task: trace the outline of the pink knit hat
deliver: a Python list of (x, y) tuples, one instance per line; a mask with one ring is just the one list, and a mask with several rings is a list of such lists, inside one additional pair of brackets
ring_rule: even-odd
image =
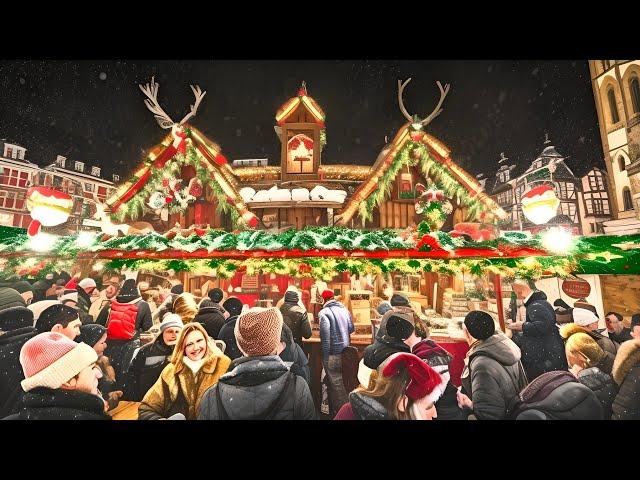
[(256, 356), (271, 355), (275, 353), (280, 342), (283, 320), (281, 312), (276, 307), (267, 308), (254, 307), (239, 316), (234, 329), (237, 344), (242, 353), (247, 356)]
[(76, 343), (58, 332), (45, 332), (37, 335), (26, 342), (20, 352), (20, 362), (22, 366), (25, 378), (21, 383), (22, 387), (25, 392), (38, 387), (45, 387), (53, 389), (57, 389), (65, 382), (73, 378), (85, 368), (96, 362), (98, 357), (94, 349), (84, 343)]

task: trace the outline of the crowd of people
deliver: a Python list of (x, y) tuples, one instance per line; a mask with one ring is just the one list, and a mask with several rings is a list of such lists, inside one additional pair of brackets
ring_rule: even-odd
[[(309, 359), (303, 348), (303, 340), (312, 337), (312, 326), (298, 287), (291, 285), (274, 308), (252, 308), (217, 288), (209, 288), (203, 299), (195, 296), (178, 283), (152, 294), (147, 283), (115, 275), (107, 280), (59, 273), (31, 283), (15, 277), (0, 282), (0, 418), (29, 420), (42, 419), (111, 419), (109, 413), (124, 401), (137, 403), (139, 420), (185, 419), (190, 420), (318, 419), (324, 416), (317, 411), (310, 388)], [(403, 294), (390, 292), (377, 309), (382, 317), (357, 369), (357, 388), (347, 388), (344, 365), (354, 327), (350, 312), (332, 290), (324, 290), (316, 310), (330, 417), (336, 420), (367, 420), (640, 419), (640, 314), (632, 317), (631, 328), (625, 328), (621, 314), (607, 313), (602, 331), (596, 309), (584, 301), (568, 308), (573, 321), (559, 326), (555, 311), (544, 293), (517, 279), (512, 288), (526, 311), (523, 319), (507, 323), (507, 335), (497, 328), (494, 318), (486, 312), (472, 311), (464, 318), (463, 329), (468, 346), (459, 388), (451, 382), (452, 354), (429, 337), (429, 330)], [(152, 333), (156, 338), (143, 345), (140, 337)]]

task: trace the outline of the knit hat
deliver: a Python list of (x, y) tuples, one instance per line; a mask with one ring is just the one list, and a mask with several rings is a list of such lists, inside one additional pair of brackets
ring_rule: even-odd
[(80, 343), (84, 343), (92, 347), (96, 345), (101, 338), (106, 334), (107, 330), (105, 327), (99, 324), (92, 323), (90, 324), (82, 325), (80, 328), (80, 333), (74, 340), (75, 342)]
[(214, 303), (218, 303), (222, 301), (224, 295), (223, 291), (219, 288), (214, 288), (208, 291), (208, 296)]
[(392, 297), (391, 296), (390, 303), (392, 307), (403, 306), (410, 306), (410, 303), (407, 297), (403, 295), (395, 293)]
[(411, 312), (400, 312), (394, 309), (392, 309), (385, 313), (381, 320), (380, 327), (378, 334), (383, 334), (380, 336), (388, 336), (394, 338), (392, 339), (403, 341), (410, 337), (415, 328), (413, 316)]
[(258, 356), (275, 354), (280, 342), (281, 331), (283, 323), (283, 318), (281, 312), (275, 307), (268, 308), (254, 307), (238, 317), (235, 326), (234, 331), (238, 347), (245, 356)]
[(126, 303), (130, 301), (134, 300), (140, 297), (140, 293), (137, 287), (134, 279), (127, 279), (123, 284), (116, 298), (118, 302), (122, 303)]
[(77, 310), (69, 306), (60, 304), (53, 304), (41, 313), (35, 325), (36, 329), (41, 333), (48, 332), (57, 324), (67, 323), (79, 319), (79, 315)]
[(78, 302), (78, 292), (76, 291), (74, 292), (66, 293), (59, 298), (60, 303), (65, 304), (65, 305), (69, 302), (73, 302), (77, 304)]
[(589, 303), (584, 299), (579, 299), (581, 300), (577, 300), (574, 304), (574, 308), (579, 308), (586, 309), (592, 312), (595, 316), (599, 318), (597, 312), (597, 310), (595, 306)]
[(73, 378), (84, 369), (97, 361), (98, 356), (92, 347), (84, 343), (77, 343), (61, 334), (56, 332), (41, 333), (30, 339), (23, 345), (20, 354), (20, 363), (23, 369), (25, 379), (20, 382), (25, 393), (37, 387), (44, 387), (57, 390), (64, 383)]
[(464, 324), (467, 330), (472, 337), (479, 340), (484, 340), (495, 334), (495, 324), (493, 318), (486, 312), (474, 310), (468, 313), (465, 317)]
[(12, 288), (6, 287), (2, 287), (0, 290), (0, 311), (9, 308), (19, 306), (25, 307), (26, 303), (24, 299), (19, 292)]
[(179, 295), (183, 293), (184, 293), (184, 288), (183, 284), (177, 284), (173, 286), (170, 291), (171, 294)]
[(427, 397), (429, 403), (433, 404), (440, 398), (446, 386), (443, 381), (440, 375), (418, 357), (412, 354), (402, 352), (392, 355), (388, 360), (382, 371), (382, 376), (389, 377), (397, 375), (405, 368), (410, 376), (410, 381), (405, 390), (406, 396), (415, 401)]
[(579, 332), (572, 335), (567, 339), (565, 347), (566, 351), (582, 357), (584, 359), (588, 361), (589, 367), (595, 366), (601, 361), (605, 354), (604, 352), (594, 339), (588, 334)]
[(328, 290), (324, 290), (321, 295), (324, 300), (327, 301), (333, 298), (334, 298), (334, 293), (332, 290), (326, 289)]
[(298, 292), (296, 291), (291, 291), (293, 290), (285, 292), (284, 298), (284, 302), (289, 303), (294, 303), (294, 304), (298, 303), (300, 298)]
[(49, 290), (50, 286), (46, 281), (42, 280), (38, 280), (31, 287), (34, 292), (40, 290), (40, 291), (44, 291)]
[(33, 313), (28, 308), (21, 306), (16, 306), (0, 311), (0, 330), (5, 332), (15, 330), (26, 327), (33, 327)]
[(32, 292), (32, 286), (26, 281), (19, 281), (12, 284), (11, 287), (19, 293), (21, 294), (27, 292)]
[(387, 302), (382, 302), (377, 308), (377, 310), (378, 314), (383, 315), (387, 312), (393, 309), (393, 307)]
[(33, 315), (33, 322), (37, 321), (42, 312), (49, 307), (56, 304), (61, 304), (60, 300), (43, 300), (30, 304), (27, 308), (32, 311)]
[(168, 313), (163, 317), (162, 321), (159, 327), (161, 333), (168, 328), (178, 328), (183, 329), (184, 325), (180, 316), (176, 314), (172, 313)]
[(229, 311), (230, 316), (239, 316), (242, 311), (243, 305), (241, 301), (236, 297), (230, 297), (223, 303), (223, 307), (228, 313)]
[(598, 317), (590, 310), (583, 308), (578, 308), (574, 308), (572, 313), (573, 315), (573, 320), (575, 324), (582, 326), (586, 326), (598, 322)]
[(630, 323), (631, 328), (632, 330), (634, 326), (640, 326), (640, 314), (633, 314), (631, 318), (631, 325)]
[(88, 288), (92, 287), (97, 288), (97, 285), (94, 279), (90, 278), (83, 278), (78, 284), (79, 287), (85, 289), (83, 288)]

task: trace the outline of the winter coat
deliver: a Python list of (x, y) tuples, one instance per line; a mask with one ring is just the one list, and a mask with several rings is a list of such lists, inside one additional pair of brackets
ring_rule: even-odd
[(608, 337), (597, 331), (593, 331), (574, 323), (570, 323), (563, 325), (560, 329), (560, 335), (565, 341), (572, 335), (576, 333), (585, 333), (595, 340), (602, 350), (609, 353), (615, 358), (619, 345), (619, 344), (613, 341)]
[(560, 336), (555, 320), (555, 312), (544, 293), (540, 291), (534, 291), (525, 304), (526, 310), (526, 320), (522, 327), (522, 336), (517, 339), (516, 343), (520, 348), (522, 356), (522, 364), (530, 381), (541, 374), (549, 371), (566, 370), (567, 366), (563, 340)]
[(619, 391), (612, 405), (612, 420), (640, 420), (640, 339), (634, 339), (621, 344), (615, 359), (612, 374), (614, 380), (619, 386)]
[(72, 390), (51, 389), (40, 387), (24, 393), (22, 400), (22, 407), (18, 415), (18, 420), (108, 420), (112, 419), (104, 412), (104, 402), (102, 398), (93, 394)]
[(26, 304), (21, 294), (12, 288), (6, 287), (0, 287), (0, 311), (13, 307), (19, 307), (17, 306), (25, 307)]
[(168, 417), (176, 413), (182, 413), (189, 420), (196, 420), (205, 392), (212, 386), (216, 384), (229, 367), (231, 360), (210, 342), (211, 353), (195, 376), (189, 367), (181, 361), (177, 364), (169, 363), (165, 368), (156, 382), (146, 394), (139, 406), (139, 420), (155, 420)]
[(288, 344), (279, 356), (285, 363), (287, 365), (291, 372), (304, 378), (306, 382), (310, 385), (310, 368), (308, 364), (308, 359), (301, 346), (294, 342), (292, 344)]
[(33, 327), (23, 327), (0, 334), (0, 419), (18, 411), (19, 403), (24, 392), (21, 387), (20, 382), (25, 378), (22, 367), (19, 361), (20, 350), (26, 341), (38, 334), (37, 330)]
[(354, 330), (351, 314), (342, 303), (335, 300), (331, 300), (324, 304), (318, 315), (319, 317), (321, 345), (323, 359), (327, 359), (331, 355), (339, 355), (350, 343), (350, 335)]
[(342, 406), (334, 418), (334, 420), (390, 420), (387, 410), (382, 404), (373, 398), (366, 395), (360, 392), (352, 392), (349, 396), (349, 402)]
[(412, 349), (402, 341), (387, 334), (386, 325), (381, 323), (375, 338), (374, 343), (366, 347), (364, 351), (364, 365), (371, 369), (377, 369), (379, 365), (391, 355), (400, 352), (405, 352), (409, 353)]
[[(246, 420), (263, 419), (271, 412), (270, 418), (276, 420), (312, 420), (316, 418), (315, 408), (308, 384), (300, 377), (290, 372), (281, 358), (275, 355), (268, 356), (243, 357), (234, 361), (229, 372), (222, 376), (217, 384), (206, 392), (200, 407), (199, 419), (210, 420), (228, 419), (233, 420)], [(220, 402), (225, 412), (219, 411)]]
[(597, 367), (593, 367), (579, 371), (577, 378), (580, 382), (590, 388), (596, 395), (603, 409), (603, 418), (607, 420), (611, 418), (612, 412), (612, 404), (618, 392), (618, 387), (609, 374), (605, 373)]
[(204, 327), (210, 337), (214, 339), (218, 339), (219, 333), (225, 322), (224, 311), (221, 306), (217, 304), (213, 304), (213, 306), (205, 307), (201, 307), (198, 312), (193, 321), (201, 323)]
[(310, 338), (312, 334), (312, 330), (308, 318), (307, 312), (302, 308), (296, 304), (284, 302), (280, 309), (283, 316), (284, 323), (291, 329), (293, 335), (294, 341), (300, 345), (302, 345), (302, 338)]
[(78, 293), (78, 300), (76, 308), (78, 309), (80, 319), (83, 325), (86, 324), (93, 323), (94, 321), (93, 317), (89, 314), (89, 310), (92, 304), (90, 296), (86, 293), (84, 289), (78, 286), (76, 290)]
[(619, 344), (621, 344), (626, 341), (633, 339), (631, 335), (631, 330), (627, 327), (623, 328), (620, 334), (612, 333), (613, 332), (608, 332), (609, 338)]
[(465, 365), (461, 378), (463, 388), (471, 399), (473, 403), (473, 413), (476, 418), (482, 420), (496, 420), (508, 418), (512, 413), (518, 401), (518, 394), (526, 386), (527, 382), (520, 363), (521, 357), (520, 349), (503, 333), (499, 332), (485, 340), (478, 340), (472, 344), (465, 359)]
[[(143, 300), (139, 297), (134, 300), (123, 302), (121, 297), (118, 296), (114, 299), (119, 303), (136, 305), (138, 308), (135, 323), (136, 334), (134, 338), (138, 337), (140, 332), (148, 331), (149, 329), (153, 327), (153, 323), (150, 309), (146, 301)], [(96, 320), (97, 323), (107, 327), (109, 316), (111, 303), (102, 309)]]
[(240, 350), (237, 344), (234, 331), (235, 326), (238, 316), (233, 316), (228, 318), (224, 325), (222, 327), (219, 332), (218, 339), (224, 341), (226, 346), (225, 353), (232, 361), (243, 356), (243, 354)]
[(523, 402), (518, 406), (516, 420), (603, 420), (603, 409), (597, 396), (590, 388), (580, 382), (570, 373), (566, 371), (552, 371), (538, 377), (519, 394)]
[(140, 402), (151, 388), (156, 382), (164, 369), (169, 363), (174, 347), (167, 345), (164, 341), (161, 333), (153, 343), (148, 344), (142, 347), (134, 358), (132, 362), (126, 377), (126, 385), (124, 389), (123, 399), (127, 400)]

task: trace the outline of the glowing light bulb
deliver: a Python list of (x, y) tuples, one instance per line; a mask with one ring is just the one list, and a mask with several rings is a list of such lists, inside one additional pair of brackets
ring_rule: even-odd
[(574, 245), (574, 236), (568, 231), (561, 227), (553, 227), (541, 234), (541, 242), (543, 247), (550, 252), (559, 255), (564, 255), (569, 253), (572, 249)]
[(82, 231), (78, 236), (75, 242), (78, 246), (82, 248), (86, 248), (92, 245), (96, 237), (94, 233), (92, 232), (86, 231)]
[(49, 251), (54, 247), (57, 240), (58, 236), (45, 233), (41, 232), (34, 236), (29, 238), (28, 242), (28, 246), (31, 250), (39, 252), (45, 252)]

